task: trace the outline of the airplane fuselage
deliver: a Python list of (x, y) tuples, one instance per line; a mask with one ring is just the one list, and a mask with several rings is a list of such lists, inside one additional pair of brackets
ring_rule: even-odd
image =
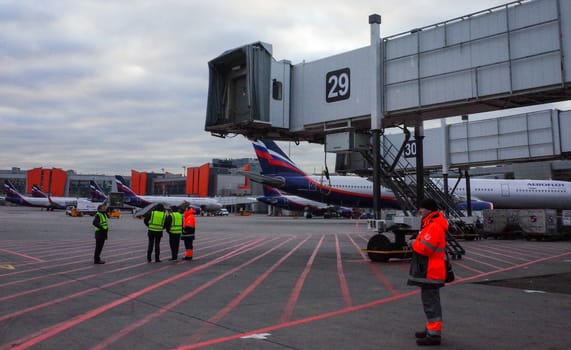
[[(285, 183), (281, 188), (288, 193), (316, 201), (328, 204), (348, 207), (371, 208), (373, 205), (373, 186), (372, 182), (364, 178), (348, 176), (332, 176), (328, 179), (324, 177), (312, 175), (303, 176), (291, 175), (283, 176)], [(383, 187), (381, 189), (381, 207), (388, 208), (399, 209), (400, 207), (392, 191)]]
[[(513, 180), (481, 179), (470, 179), (470, 191), (472, 198), (488, 201), (493, 203), (495, 209), (571, 209), (571, 182), (544, 180)], [(454, 193), (462, 196), (466, 195), (466, 181), (461, 179)], [(448, 179), (450, 191), (455, 186), (457, 179)], [(437, 185), (441, 185), (436, 181)]]

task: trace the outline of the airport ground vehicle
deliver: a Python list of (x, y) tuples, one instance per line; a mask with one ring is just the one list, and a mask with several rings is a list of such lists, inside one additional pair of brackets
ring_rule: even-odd
[(220, 209), (220, 210), (216, 212), (216, 216), (227, 216), (229, 215), (229, 211), (227, 209), (223, 208)]
[(94, 215), (97, 211), (97, 207), (102, 203), (95, 203), (88, 200), (78, 199), (76, 206), (68, 206), (66, 209), (66, 214), (75, 217), (79, 217), (85, 215)]

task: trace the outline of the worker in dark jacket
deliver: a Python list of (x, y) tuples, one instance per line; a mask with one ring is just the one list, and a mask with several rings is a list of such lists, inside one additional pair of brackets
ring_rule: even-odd
[(96, 215), (95, 215), (92, 223), (95, 228), (95, 240), (96, 242), (94, 256), (94, 264), (104, 264), (105, 262), (100, 257), (105, 241), (108, 237), (108, 217), (106, 212), (107, 208), (104, 204), (98, 206)]
[(163, 235), (163, 231), (165, 224), (166, 219), (166, 215), (164, 207), (162, 204), (158, 204), (152, 211), (145, 216), (144, 222), (148, 229), (148, 240), (147, 261), (151, 263), (151, 258), (153, 251), (153, 246), (155, 251), (155, 262), (161, 262), (160, 257), (160, 242)]
[(171, 251), (172, 258), (169, 260), (173, 261), (178, 259), (178, 253), (182, 234), (183, 230), (183, 217), (182, 213), (183, 209), (178, 209), (181, 211), (174, 211), (169, 215), (167, 217), (165, 223), (165, 228), (169, 235), (169, 244)]
[(409, 241), (409, 245), (412, 249), (412, 259), (410, 269), (409, 285), (421, 286), (421, 298), (427, 321), (425, 329), (415, 334), (417, 345), (439, 345), (441, 341), (442, 325), (442, 314), (439, 289), (444, 286), (446, 272), (445, 263), (446, 233), (448, 229), (448, 222), (442, 212), (438, 211), (437, 204), (433, 199), (427, 198), (419, 203), (419, 214), (422, 218), (422, 224), (420, 232), (414, 238)]

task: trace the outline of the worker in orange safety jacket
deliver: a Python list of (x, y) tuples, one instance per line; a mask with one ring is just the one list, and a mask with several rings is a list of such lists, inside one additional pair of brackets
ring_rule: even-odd
[(192, 260), (193, 256), (193, 243), (195, 236), (195, 226), (196, 228), (195, 215), (196, 211), (190, 206), (184, 213), (183, 224), (183, 231), (181, 237), (184, 243), (185, 247), (185, 255), (184, 260)]
[(420, 232), (409, 240), (409, 245), (413, 251), (410, 269), (409, 285), (421, 286), (421, 299), (427, 320), (425, 330), (415, 333), (417, 345), (440, 345), (442, 329), (442, 314), (440, 298), (440, 288), (444, 286), (446, 272), (445, 263), (446, 233), (448, 229), (448, 222), (443, 213), (438, 211), (437, 203), (433, 199), (425, 198), (419, 204), (419, 214), (422, 218), (422, 224)]

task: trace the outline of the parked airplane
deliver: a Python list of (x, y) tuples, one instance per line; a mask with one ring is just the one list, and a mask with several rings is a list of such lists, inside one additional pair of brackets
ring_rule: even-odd
[(29, 196), (25, 196), (18, 192), (14, 185), (7, 180), (5, 180), (4, 185), (4, 191), (6, 195), (5, 200), (13, 203), (26, 206), (37, 207), (45, 208), (49, 210), (58, 209), (65, 209), (65, 207), (58, 206), (53, 203), (47, 198), (41, 198)]
[(69, 206), (76, 206), (77, 204), (78, 198), (72, 197), (58, 197), (49, 195), (42, 191), (37, 184), (32, 185), (32, 189), (31, 196), (37, 198), (47, 198), (54, 206), (54, 208), (61, 209), (65, 209)]
[(91, 201), (94, 202), (104, 202), (106, 201), (108, 197), (94, 180), (90, 180), (90, 189)]
[(222, 205), (214, 199), (205, 197), (187, 197), (165, 196), (139, 196), (128, 187), (124, 179), (120, 176), (116, 176), (115, 179), (118, 191), (124, 193), (125, 204), (143, 208), (152, 203), (163, 203), (172, 206), (179, 206), (185, 204), (187, 204), (197, 209), (209, 211), (216, 211), (222, 208)]
[(329, 205), (297, 196), (284, 194), (275, 188), (263, 185), (264, 195), (255, 199), (263, 203), (287, 210), (299, 212), (307, 212), (314, 216), (337, 215), (346, 217), (350, 217), (352, 213), (352, 208), (340, 207), (340, 208)]
[[(476, 199), (493, 203), (493, 207), (497, 209), (571, 209), (571, 182), (550, 180), (490, 179), (486, 179), (470, 178), (470, 189), (472, 200)], [(466, 196), (466, 183), (465, 179), (461, 179), (453, 192), (460, 196)], [(452, 191), (458, 180), (452, 178), (448, 179), (449, 187)], [(443, 179), (434, 179), (435, 184), (442, 188), (443, 184)]]
[[(327, 178), (320, 176), (307, 175), (295, 165), (272, 140), (261, 140), (254, 143), (254, 148), (262, 169), (262, 175), (241, 172), (253, 181), (279, 188), (291, 194), (326, 203), (351, 207), (372, 207), (372, 182), (364, 178), (352, 176), (331, 176)], [(480, 179), (474, 178), (469, 181), (471, 186), (472, 210), (479, 210), (495, 208), (520, 209), (571, 209), (571, 182), (545, 180)], [(399, 209), (397, 201), (392, 191), (386, 188), (381, 188), (381, 207)], [(460, 198), (466, 197), (465, 180), (461, 180), (453, 193)], [(456, 204), (458, 208), (462, 209), (466, 207), (465, 199)], [(455, 185), (455, 179), (449, 179), (449, 188), (453, 189)], [(436, 184), (442, 186), (442, 179), (434, 179)]]

